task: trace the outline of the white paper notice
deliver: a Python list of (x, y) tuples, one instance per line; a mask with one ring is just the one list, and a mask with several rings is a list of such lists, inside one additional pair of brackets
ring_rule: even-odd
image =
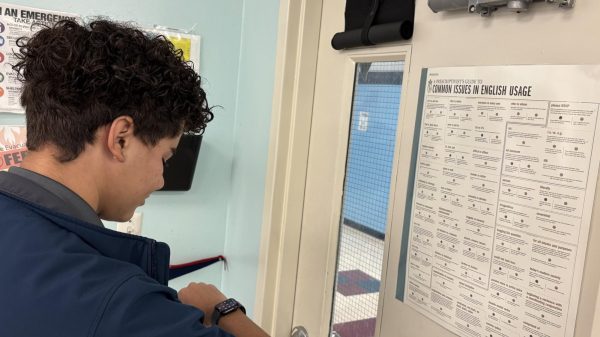
[(0, 111), (22, 113), (23, 110), (20, 104), (21, 83), (17, 79), (17, 75), (12, 69), (12, 65), (19, 61), (14, 55), (20, 50), (16, 44), (17, 39), (24, 36), (30, 36), (44, 26), (51, 26), (56, 22), (65, 19), (80, 20), (79, 16), (75, 14), (39, 9), (4, 3), (0, 3)]
[(503, 66), (503, 67), (428, 68), (423, 88), (422, 115), (412, 206), (405, 287), (405, 302), (460, 336), (503, 337), (558, 337), (573, 336), (589, 228), (600, 159), (599, 145), (600, 66)]

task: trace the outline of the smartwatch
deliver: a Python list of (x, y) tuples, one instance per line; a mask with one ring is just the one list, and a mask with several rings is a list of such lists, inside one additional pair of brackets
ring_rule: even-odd
[(217, 325), (221, 317), (229, 314), (234, 312), (239, 309), (246, 315), (246, 309), (236, 300), (232, 298), (230, 298), (216, 305), (213, 312), (212, 319), (212, 325)]

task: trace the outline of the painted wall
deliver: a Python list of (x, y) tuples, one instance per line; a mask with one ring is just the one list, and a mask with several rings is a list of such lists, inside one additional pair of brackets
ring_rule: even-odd
[(230, 270), (224, 274), (223, 289), (227, 294), (239, 299), (243, 303), (255, 303), (256, 278), (260, 240), (267, 161), (273, 86), (275, 71), (275, 50), (277, 42), (278, 17), (279, 13), (279, 0), (245, 0), (244, 4), (239, 69), (239, 77), (237, 87), (237, 103), (234, 130), (235, 136), (232, 169), (232, 188), (225, 246), (225, 251), (230, 263)]
[[(224, 253), (230, 259), (229, 272), (224, 272), (221, 263), (173, 281), (170, 285), (177, 289), (193, 281), (221, 285), (226, 294), (237, 297), (251, 310), (254, 304), (260, 227), (262, 219), (262, 209), (271, 105), (278, 10), (278, 0), (222, 0), (218, 1), (152, 0), (96, 0), (80, 1), (58, 0), (50, 2), (39, 0), (14, 0), (13, 4), (77, 13), (83, 16), (106, 16), (118, 20), (135, 22), (144, 27), (158, 25), (181, 29), (194, 28), (194, 32), (202, 36), (200, 70), (210, 105), (217, 105), (214, 121), (208, 126), (202, 145), (192, 189), (188, 192), (155, 192), (141, 209), (144, 216), (142, 235), (169, 243), (172, 252), (171, 263), (179, 263)], [(24, 115), (12, 115), (0, 112), (0, 124), (24, 124)], [(115, 228), (114, 224), (108, 222), (108, 228)]]

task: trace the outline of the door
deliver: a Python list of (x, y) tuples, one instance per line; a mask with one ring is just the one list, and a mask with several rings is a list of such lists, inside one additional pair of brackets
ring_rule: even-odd
[[(572, 11), (563, 11), (549, 1), (532, 6), (530, 13), (518, 15), (502, 8), (489, 19), (466, 12), (433, 13), (425, 1), (417, 1), (415, 20), (417, 24), (413, 41), (338, 52), (330, 47), (330, 38), (344, 27), (344, 0), (323, 0), (309, 148), (303, 203), (301, 234), (292, 325), (304, 327), (310, 337), (345, 336), (339, 325), (357, 319), (365, 324), (353, 325), (348, 331), (361, 333), (357, 337), (435, 336), (448, 337), (456, 335), (397, 299), (396, 287), (404, 289), (399, 262), (407, 245), (402, 243), (405, 216), (407, 192), (415, 183), (409, 179), (409, 166), (413, 152), (415, 122), (420, 100), (421, 72), (422, 68), (530, 64), (598, 64), (600, 49), (597, 44), (581, 43), (591, 28), (599, 28), (598, 20), (594, 16), (600, 9), (599, 2), (579, 2)], [(387, 62), (403, 62), (403, 77), (397, 116), (392, 165), (387, 199), (383, 249), (379, 278), (370, 270), (360, 268), (371, 255), (357, 246), (343, 247), (344, 232), (355, 232), (356, 226), (346, 226), (358, 221), (347, 221), (348, 195), (352, 191), (346, 187), (352, 180), (354, 133), (369, 132), (374, 122), (372, 108), (356, 108), (365, 100), (361, 98), (360, 77), (365, 68), (376, 70)], [(574, 336), (581, 337), (595, 336), (591, 326), (599, 317), (595, 300), (599, 291), (600, 271), (596, 262), (600, 252), (600, 231), (598, 226), (591, 227)], [(356, 309), (364, 302), (351, 300), (359, 287), (378, 288), (375, 320), (350, 314), (341, 320), (336, 311), (337, 301)], [(600, 189), (597, 188), (592, 225), (600, 223)], [(349, 250), (354, 254), (357, 265), (347, 267), (341, 256)], [(379, 282), (378, 287), (348, 282), (351, 273), (360, 275), (354, 279), (369, 284)], [(523, 336), (542, 336), (537, 330)], [(495, 337), (501, 335), (491, 331), (487, 336)], [(562, 79), (549, 77), (550, 82)], [(356, 203), (366, 203), (360, 197)], [(367, 165), (375, 161), (367, 159)]]
[[(388, 240), (390, 231), (390, 207), (393, 202), (397, 169), (397, 142), (401, 137), (400, 128), (403, 118), (402, 105), (410, 57), (410, 44), (406, 42), (380, 47), (361, 48), (345, 51), (336, 51), (331, 46), (331, 36), (343, 29), (345, 0), (325, 0), (323, 4), (311, 128), (297, 278), (293, 316), (293, 326), (305, 328), (309, 336), (371, 337), (377, 336), (386, 276)], [(300, 328), (295, 331), (297, 336), (303, 336)]]

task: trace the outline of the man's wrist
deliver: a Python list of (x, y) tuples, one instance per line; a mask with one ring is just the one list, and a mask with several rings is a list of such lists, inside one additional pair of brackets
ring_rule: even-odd
[(247, 316), (240, 310), (236, 310), (236, 311), (229, 314), (221, 317), (218, 322), (218, 326), (225, 329), (226, 330), (230, 330), (226, 328), (231, 325), (236, 325), (240, 320), (245, 318)]

